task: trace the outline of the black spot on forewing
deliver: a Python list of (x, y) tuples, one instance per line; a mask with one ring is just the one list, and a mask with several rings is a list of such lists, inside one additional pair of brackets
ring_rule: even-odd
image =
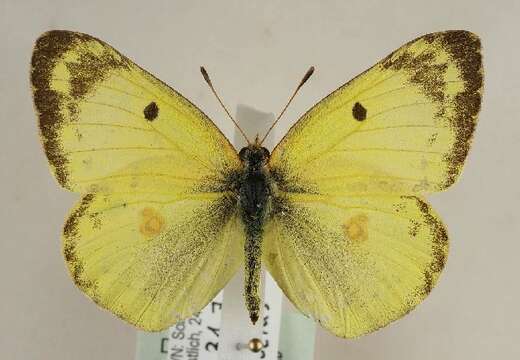
[(367, 115), (367, 111), (365, 107), (358, 102), (356, 102), (353, 107), (352, 109), (352, 113), (354, 118), (359, 121), (361, 121), (365, 120)]
[(152, 102), (146, 106), (143, 111), (144, 116), (146, 120), (151, 121), (155, 120), (157, 118), (159, 111), (159, 109), (156, 103), (154, 102)]

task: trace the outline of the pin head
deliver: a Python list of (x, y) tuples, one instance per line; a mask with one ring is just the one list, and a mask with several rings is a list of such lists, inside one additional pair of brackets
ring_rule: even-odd
[(257, 353), (261, 351), (263, 347), (263, 344), (261, 340), (257, 338), (253, 338), (249, 341), (248, 346), (249, 348), (252, 352)]

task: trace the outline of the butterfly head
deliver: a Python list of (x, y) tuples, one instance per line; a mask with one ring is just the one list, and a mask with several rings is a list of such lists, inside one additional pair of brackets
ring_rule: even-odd
[(259, 171), (262, 167), (266, 165), (268, 161), (270, 156), (270, 152), (266, 148), (261, 146), (257, 143), (253, 143), (245, 147), (240, 150), (239, 155), (240, 159), (246, 168), (253, 170)]

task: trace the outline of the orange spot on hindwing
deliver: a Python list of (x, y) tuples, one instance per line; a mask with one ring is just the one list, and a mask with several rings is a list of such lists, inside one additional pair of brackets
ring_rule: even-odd
[(348, 240), (352, 242), (360, 242), (368, 240), (368, 218), (365, 214), (356, 215), (351, 217), (347, 219), (343, 225), (344, 233)]
[(159, 234), (163, 229), (165, 224), (165, 220), (163, 216), (156, 210), (149, 207), (145, 207), (141, 212), (141, 221), (139, 230), (144, 236), (149, 237), (153, 237)]

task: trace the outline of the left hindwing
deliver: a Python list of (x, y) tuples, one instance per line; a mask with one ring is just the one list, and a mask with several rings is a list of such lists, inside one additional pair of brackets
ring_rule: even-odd
[(316, 105), (297, 122), (272, 153), (270, 164), (273, 171), (281, 173), (292, 182), (321, 193), (374, 193), (421, 194), (443, 190), (452, 184), (457, 178), (467, 155), (480, 107), (483, 78), (479, 38), (475, 35), (465, 31), (448, 31), (426, 35), (412, 41), (395, 51), (373, 67), (338, 89)]
[(231, 278), (243, 262), (242, 254), (244, 234), (233, 200), (218, 194), (146, 194), (138, 193), (86, 194), (72, 212), (64, 227), (63, 238), (63, 250), (65, 259), (72, 278), (78, 287), (95, 302), (131, 324), (148, 331), (159, 331), (191, 316), (209, 303)]

